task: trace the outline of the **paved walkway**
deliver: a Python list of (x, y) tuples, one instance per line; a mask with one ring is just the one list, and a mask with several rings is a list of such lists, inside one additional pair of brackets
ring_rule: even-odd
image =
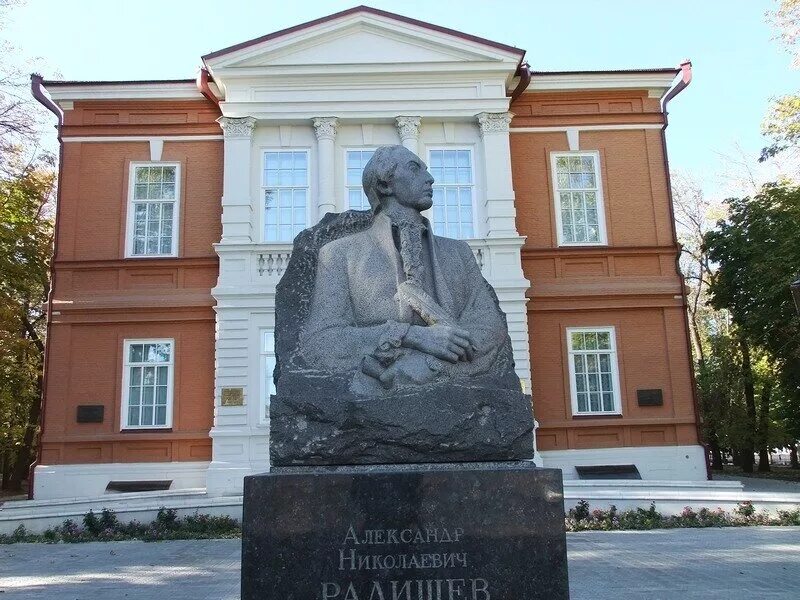
[[(745, 528), (638, 532), (596, 532), (568, 535), (571, 600), (797, 600), (800, 583), (800, 528)], [(0, 600), (238, 600), (240, 540), (153, 542), (129, 542), (64, 545), (25, 544), (0, 547)]]

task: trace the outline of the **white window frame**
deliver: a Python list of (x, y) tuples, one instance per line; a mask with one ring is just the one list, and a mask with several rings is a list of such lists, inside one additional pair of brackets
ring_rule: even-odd
[[(305, 188), (307, 197), (306, 208), (306, 223), (305, 228), (311, 227), (314, 223), (311, 222), (312, 216), (312, 202), (313, 202), (311, 185), (312, 177), (312, 166), (311, 162), (312, 158), (311, 147), (260, 147), (260, 161), (258, 169), (258, 178), (260, 194), (258, 201), (260, 231), (259, 238), (263, 244), (291, 244), (294, 236), (289, 240), (284, 241), (266, 240), (266, 220), (265, 191), (268, 189), (281, 189), (279, 188), (269, 188), (266, 184), (266, 156), (268, 153), (293, 152), (305, 152), (307, 159), (307, 168)], [(302, 187), (300, 186), (289, 186), (292, 187)]]
[[(469, 238), (456, 238), (465, 240), (479, 238), (477, 218), (477, 196), (478, 192), (477, 175), (475, 164), (476, 156), (475, 158), (476, 149), (474, 145), (448, 145), (430, 146), (426, 147), (426, 161), (429, 172), (431, 168), (431, 151), (464, 150), (470, 151), (470, 166), (472, 177), (472, 184), (446, 184), (449, 185), (457, 185), (460, 187), (470, 186), (472, 190), (472, 220), (473, 236)], [(433, 205), (429, 211), (431, 224), (435, 226)], [(436, 186), (436, 181), (433, 185)]]
[[(567, 356), (569, 371), (569, 383), (573, 416), (622, 415), (622, 391), (620, 387), (618, 346), (616, 341), (615, 326), (597, 326), (595, 327), (566, 327), (567, 349)], [(611, 346), (611, 350), (602, 352), (611, 353), (611, 363), (612, 383), (614, 387), (614, 411), (578, 411), (578, 405), (576, 375), (575, 366), (573, 357), (577, 354), (582, 354), (601, 351), (590, 350), (582, 351), (576, 351), (572, 349), (572, 333), (609, 333)]]
[[(126, 226), (125, 258), (152, 259), (174, 257), (178, 256), (179, 245), (181, 197), (181, 164), (177, 162), (157, 161), (134, 161), (129, 163), (129, 173)], [(168, 254), (134, 254), (134, 241), (135, 217), (134, 204), (138, 202), (165, 202), (169, 200), (135, 200), (134, 195), (135, 178), (137, 167), (166, 166), (176, 168), (175, 183), (175, 195), (173, 213), (172, 246), (172, 252)]]
[(268, 409), (270, 400), (270, 395), (275, 393), (275, 389), (273, 377), (276, 365), (275, 342), (275, 334), (274, 329), (270, 328), (261, 330), (259, 338), (259, 365), (261, 397), (259, 412), (259, 424), (266, 425), (269, 420), (269, 413)]
[[(608, 242), (605, 212), (605, 201), (603, 189), (603, 181), (599, 151), (559, 151), (550, 153), (552, 186), (556, 221), (558, 245), (570, 247), (577, 246), (607, 246)], [(595, 242), (570, 242), (564, 240), (561, 212), (560, 190), (558, 186), (557, 161), (558, 157), (570, 157), (572, 156), (591, 156), (594, 161), (596, 172), (596, 194), (598, 218), (599, 241)]]
[[(173, 425), (174, 400), (175, 338), (149, 338), (145, 339), (124, 339), (123, 344), (123, 359), (122, 396), (120, 420), (120, 430), (156, 430), (171, 429)], [(130, 355), (130, 346), (136, 344), (170, 344), (170, 361), (166, 363), (149, 363), (153, 365), (168, 367), (167, 388), (166, 420), (165, 424), (153, 425), (129, 425), (128, 421), (130, 385), (130, 367), (144, 363), (131, 363), (129, 359)]]
[[(348, 164), (347, 160), (348, 152), (355, 151), (370, 151), (375, 152), (378, 148), (375, 146), (366, 146), (362, 147), (353, 146), (349, 147), (345, 147), (343, 154), (343, 162), (344, 166), (343, 173), (343, 210), (351, 210), (349, 203), (349, 191), (356, 186), (348, 186), (347, 177)], [(363, 187), (360, 183), (359, 186), (364, 194)], [(366, 210), (370, 208), (369, 202), (367, 204)]]

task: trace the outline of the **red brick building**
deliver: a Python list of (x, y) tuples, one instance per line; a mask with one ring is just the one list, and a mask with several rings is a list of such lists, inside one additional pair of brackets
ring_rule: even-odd
[(211, 495), (240, 494), (243, 475), (268, 469), (268, 403), (273, 365), (274, 290), (290, 256), (292, 236), (328, 212), (364, 207), (359, 174), (377, 145), (401, 143), (427, 160), (437, 183), (431, 218), (437, 233), (467, 240), (508, 317), (518, 373), (533, 396), (538, 462), (564, 469), (565, 479), (579, 478), (578, 466), (636, 468), (643, 479), (704, 480), (704, 452), (699, 445), (683, 287), (679, 273), (664, 142), (665, 103), (688, 83), (691, 67), (605, 72), (538, 72), (527, 67), (523, 50), (371, 8), (359, 7), (209, 54), (197, 81), (43, 82), (44, 102), (59, 115), (62, 159), (49, 331), (43, 430), (34, 486), (36, 499), (99, 494), (124, 482), (158, 482), (172, 489), (206, 487)]

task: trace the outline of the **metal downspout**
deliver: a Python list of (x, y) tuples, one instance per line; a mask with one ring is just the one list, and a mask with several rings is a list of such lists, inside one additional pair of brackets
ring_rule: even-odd
[[(686, 349), (691, 362), (690, 372), (695, 423), (698, 442), (704, 449), (704, 458), (706, 466), (706, 473), (708, 481), (712, 479), (711, 467), (708, 455), (708, 449), (703, 440), (697, 390), (697, 381), (694, 369), (693, 352), (689, 338), (690, 334), (690, 325), (688, 315), (688, 297), (684, 278), (679, 265), (681, 253), (680, 247), (675, 260), (676, 271), (680, 279), (681, 286), (682, 312), (686, 336)], [(666, 129), (668, 125), (668, 115), (667, 104), (687, 87), (692, 82), (692, 63), (688, 58), (680, 64), (681, 72), (681, 79), (666, 95), (662, 101), (662, 111), (664, 115), (664, 124), (661, 131), (662, 150), (666, 172), (669, 211), (673, 239), (677, 245), (677, 231), (674, 210), (674, 204), (666, 140)]]
[(42, 452), (41, 440), (44, 432), (45, 416), (50, 355), (50, 337), (52, 317), (52, 300), (54, 292), (56, 278), (54, 265), (58, 246), (58, 225), (60, 217), (62, 184), (63, 180), (63, 151), (62, 130), (64, 119), (63, 111), (52, 100), (45, 92), (42, 75), (37, 74), (31, 74), (31, 92), (34, 98), (57, 117), (57, 138), (59, 145), (59, 161), (56, 197), (56, 209), (54, 227), (53, 248), (50, 265), (50, 286), (46, 309), (47, 314), (46, 321), (45, 349), (43, 363), (42, 396), (40, 402), (39, 433), (38, 433), (36, 458), (29, 468), (28, 481), (28, 499), (33, 499), (35, 467), (41, 462)]

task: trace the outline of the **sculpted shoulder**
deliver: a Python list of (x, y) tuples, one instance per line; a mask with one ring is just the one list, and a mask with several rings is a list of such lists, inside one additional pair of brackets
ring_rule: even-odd
[(367, 230), (334, 240), (324, 245), (319, 251), (319, 261), (328, 265), (338, 263), (345, 263), (352, 254), (362, 248), (366, 241), (368, 234)]
[(436, 235), (434, 238), (438, 248), (442, 251), (450, 255), (457, 255), (463, 260), (470, 262), (475, 262), (475, 258), (471, 248), (465, 241), (441, 236)]

